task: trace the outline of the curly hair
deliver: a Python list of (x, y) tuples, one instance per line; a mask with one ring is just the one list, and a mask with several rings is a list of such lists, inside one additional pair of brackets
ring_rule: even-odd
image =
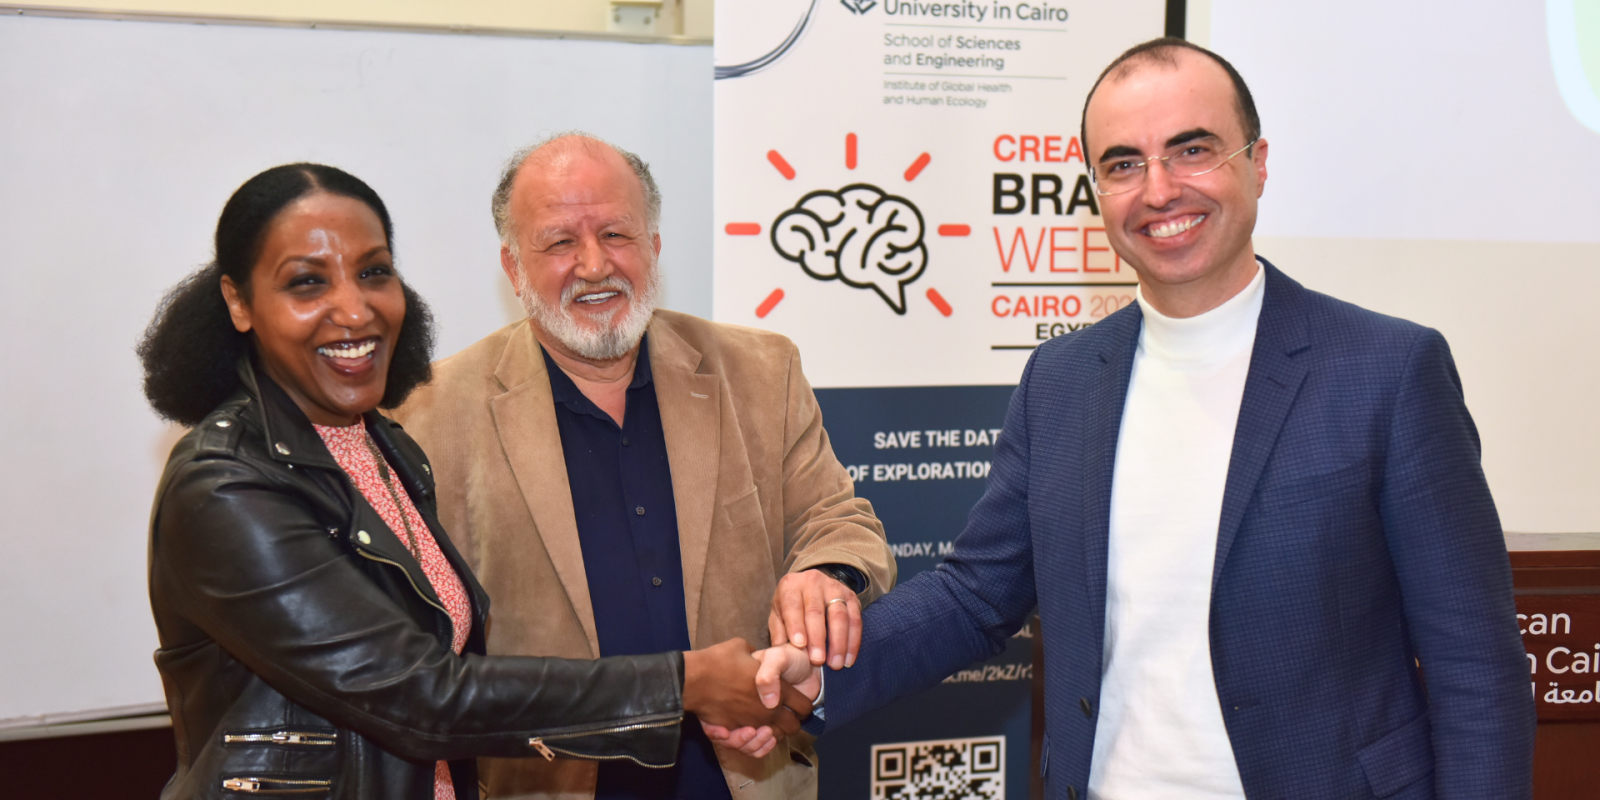
[[(153, 409), (164, 418), (189, 426), (195, 425), (239, 388), (236, 365), (240, 357), (253, 352), (253, 335), (236, 331), (220, 288), (221, 277), (230, 277), (245, 302), (250, 301), (252, 272), (271, 223), (290, 203), (318, 191), (356, 199), (369, 207), (381, 221), (387, 243), (393, 251), (393, 226), (383, 201), (365, 182), (339, 169), (321, 164), (298, 163), (273, 167), (249, 179), (232, 194), (219, 218), (215, 235), (215, 260), (184, 278), (165, 294), (136, 348), (144, 370), (144, 392)], [(434, 334), (432, 312), (411, 287), (401, 282), (407, 310), (390, 364), (381, 408), (397, 407), (415, 388), (430, 381)]]

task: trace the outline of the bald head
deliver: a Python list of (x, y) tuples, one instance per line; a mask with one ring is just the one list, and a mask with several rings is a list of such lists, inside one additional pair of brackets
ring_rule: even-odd
[(1118, 56), (1100, 75), (1085, 100), (1080, 125), (1080, 138), (1086, 158), (1092, 166), (1099, 160), (1092, 151), (1087, 132), (1087, 121), (1090, 105), (1102, 83), (1122, 81), (1142, 68), (1179, 69), (1181, 59), (1192, 56), (1202, 56), (1221, 68), (1233, 84), (1235, 109), (1246, 141), (1252, 141), (1260, 137), (1261, 124), (1252, 96), (1242, 77), (1228, 61), (1210, 50), (1176, 37), (1162, 37), (1136, 45)]
[(650, 234), (658, 234), (661, 202), (660, 192), (647, 163), (635, 154), (582, 131), (571, 131), (556, 134), (516, 152), (507, 160), (491, 201), (491, 209), (496, 230), (503, 245), (514, 246), (516, 222), (511, 209), (515, 188), (525, 174), (570, 171), (581, 161), (597, 162), (632, 172), (637, 181), (645, 213), (645, 221)]

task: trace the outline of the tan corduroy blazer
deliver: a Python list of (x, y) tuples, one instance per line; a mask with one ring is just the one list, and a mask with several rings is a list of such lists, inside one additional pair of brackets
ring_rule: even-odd
[[(739, 636), (760, 647), (768, 642), (767, 615), (777, 580), (786, 573), (825, 563), (849, 564), (871, 579), (864, 603), (892, 588), (897, 568), (869, 502), (854, 495), (853, 484), (831, 449), (812, 390), (802, 373), (797, 348), (781, 335), (658, 310), (649, 330), (649, 357), (667, 444), (680, 537), (688, 630), (697, 649)], [(435, 365), (434, 381), (416, 392), (395, 415), (430, 456), (436, 478), (441, 521), (493, 599), (487, 639), (489, 654), (595, 658), (600, 651), (550, 385), (540, 348), (527, 322), (514, 323)], [(721, 748), (717, 752), (735, 800), (816, 797), (816, 755), (804, 733), (759, 761)], [(480, 768), (490, 796), (587, 800), (593, 796), (596, 768), (590, 762), (484, 759)]]

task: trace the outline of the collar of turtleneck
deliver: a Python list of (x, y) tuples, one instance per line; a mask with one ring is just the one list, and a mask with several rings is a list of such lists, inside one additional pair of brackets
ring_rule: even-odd
[(1150, 356), (1168, 362), (1202, 365), (1222, 361), (1253, 345), (1257, 323), (1264, 296), (1265, 272), (1258, 261), (1256, 275), (1244, 289), (1217, 307), (1194, 317), (1176, 318), (1163, 315), (1144, 298), (1141, 289), (1136, 290), (1136, 299), (1144, 316), (1139, 345)]

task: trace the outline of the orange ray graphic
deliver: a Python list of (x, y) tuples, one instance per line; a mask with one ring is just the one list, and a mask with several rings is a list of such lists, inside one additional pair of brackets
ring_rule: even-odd
[(905, 172), (904, 177), (906, 181), (913, 181), (920, 173), (931, 161), (931, 155), (925, 151), (917, 158)]
[(788, 180), (793, 180), (796, 175), (794, 168), (775, 150), (769, 150), (767, 157), (770, 163)]
[(755, 313), (758, 318), (763, 318), (772, 311), (775, 306), (784, 298), (785, 294), (783, 290), (779, 288), (770, 293), (767, 297), (757, 308)]

